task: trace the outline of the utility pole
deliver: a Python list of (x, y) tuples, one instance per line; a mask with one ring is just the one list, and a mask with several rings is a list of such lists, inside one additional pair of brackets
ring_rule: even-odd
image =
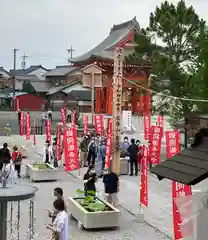
[(30, 57), (24, 54), (21, 58), (22, 60), (21, 65), (23, 70), (27, 69), (26, 68), (26, 59)]
[(16, 56), (18, 49), (13, 49), (13, 69), (14, 73), (12, 78), (13, 82), (12, 80), (13, 85), (12, 83), (13, 87), (13, 109), (15, 112), (15, 104), (16, 106), (15, 101), (16, 103), (15, 98), (15, 86), (16, 72), (15, 74), (16, 68)]
[(70, 56), (70, 58), (69, 57), (68, 60), (68, 63), (70, 63), (70, 60), (69, 59), (71, 59), (73, 58), (73, 52), (75, 52), (75, 48), (74, 50), (72, 46), (68, 49), (67, 50), (67, 51)]

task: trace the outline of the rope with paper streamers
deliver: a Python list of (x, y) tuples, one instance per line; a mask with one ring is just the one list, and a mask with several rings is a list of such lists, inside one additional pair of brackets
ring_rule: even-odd
[(159, 96), (164, 96), (168, 98), (171, 98), (175, 100), (177, 99), (180, 100), (185, 101), (200, 102), (207, 102), (208, 104), (208, 99), (197, 99), (183, 98), (170, 95), (168, 95), (164, 93), (159, 92), (149, 89), (146, 88), (124, 77), (122, 77), (123, 79), (136, 86), (140, 88), (150, 92), (153, 93), (161, 95)]

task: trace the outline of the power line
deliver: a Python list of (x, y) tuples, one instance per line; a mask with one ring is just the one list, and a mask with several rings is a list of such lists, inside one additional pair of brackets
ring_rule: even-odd
[(153, 93), (161, 95), (159, 96), (164, 96), (168, 98), (172, 98), (176, 100), (176, 99), (184, 101), (200, 102), (208, 102), (208, 99), (197, 99), (183, 98), (170, 95), (169, 95), (159, 92), (146, 88), (128, 79), (124, 77), (123, 78), (123, 79), (136, 86), (140, 88), (150, 92)]

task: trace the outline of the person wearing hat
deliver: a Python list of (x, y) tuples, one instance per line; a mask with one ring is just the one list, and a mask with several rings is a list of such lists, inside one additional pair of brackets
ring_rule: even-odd
[(117, 195), (119, 191), (119, 180), (118, 175), (110, 170), (111, 169), (105, 168), (103, 174), (104, 192), (105, 190), (106, 201), (114, 206), (118, 204), (118, 197)]
[(88, 196), (95, 196), (96, 194), (96, 188), (95, 184), (97, 180), (97, 177), (96, 172), (94, 168), (94, 166), (89, 166), (87, 171), (84, 175), (83, 181), (84, 179), (84, 187), (85, 195)]

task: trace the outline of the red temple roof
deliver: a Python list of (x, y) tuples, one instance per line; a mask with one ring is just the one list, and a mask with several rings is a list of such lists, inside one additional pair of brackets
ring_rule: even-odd
[(108, 37), (104, 39), (105, 40), (88, 52), (78, 57), (69, 60), (73, 63), (79, 63), (84, 62), (92, 58), (97, 58), (106, 59), (112, 60), (114, 52), (113, 51), (115, 47), (129, 40), (129, 38), (133, 36), (135, 32), (137, 33), (141, 33), (139, 24), (136, 19), (136, 17), (131, 20), (117, 25), (113, 25), (113, 26)]

